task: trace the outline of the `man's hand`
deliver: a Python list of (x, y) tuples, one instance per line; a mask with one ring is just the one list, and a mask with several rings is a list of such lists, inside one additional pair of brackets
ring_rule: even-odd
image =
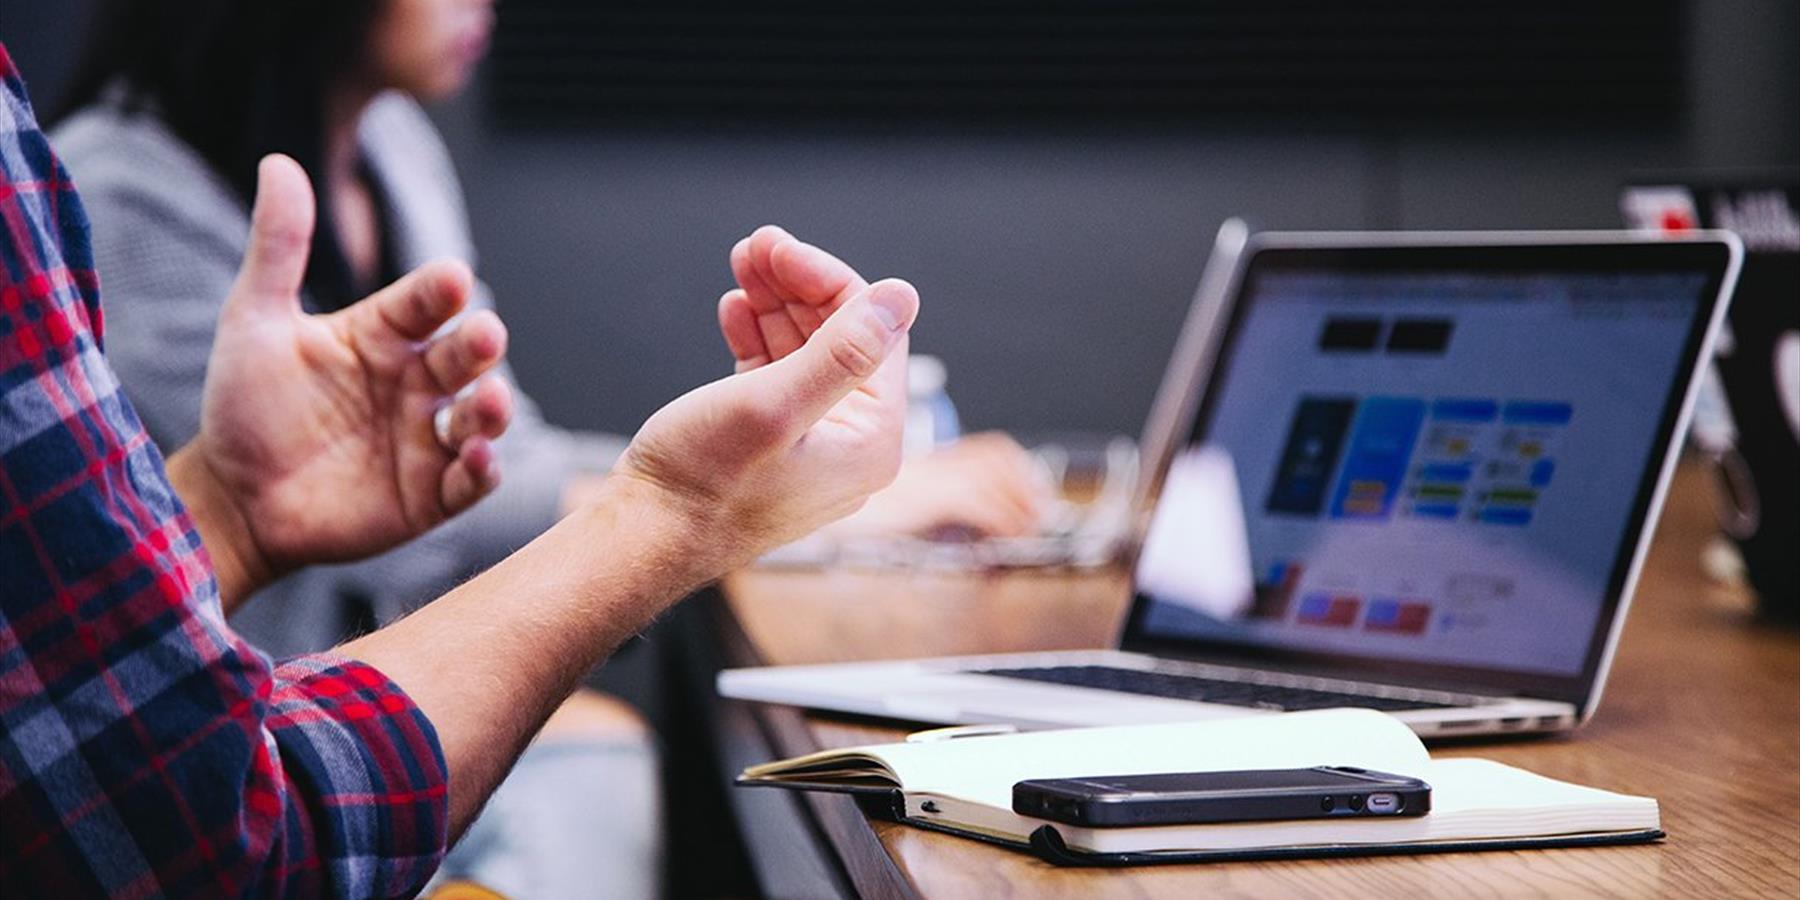
[[(492, 444), (510, 420), (512, 400), (505, 382), (483, 376), (505, 353), (506, 329), (490, 311), (476, 312), (443, 335), (435, 333), (466, 306), (472, 279), (465, 265), (449, 262), (429, 264), (349, 308), (327, 315), (307, 315), (298, 301), (314, 222), (312, 190), (302, 169), (290, 159), (273, 155), (262, 160), (249, 244), (239, 276), (222, 310), (207, 375), (199, 435), (170, 461), (171, 474), (195, 513), (218, 568), (228, 606), (268, 579), (297, 565), (367, 556), (412, 538), (472, 505), (496, 486), (499, 476)], [(433, 416), (448, 404), (447, 441), (439, 441)]]
[(732, 250), (732, 265), (742, 287), (725, 295), (720, 304), (721, 327), (737, 361), (737, 374), (692, 391), (657, 412), (643, 426), (613, 472), (614, 481), (626, 477), (650, 488), (661, 505), (693, 529), (696, 572), (705, 579), (857, 510), (869, 494), (891, 482), (900, 463), (900, 442), (905, 410), (907, 334), (918, 312), (918, 296), (909, 284), (893, 279), (870, 285), (842, 261), (773, 227), (765, 227)]
[(854, 269), (818, 247), (800, 241), (779, 226), (765, 225), (735, 245), (730, 254), (731, 268), (739, 286), (722, 296), (718, 309), (721, 331), (736, 361), (736, 371), (744, 372), (789, 355), (805, 343), (827, 318), (867, 285)]
[[(1039, 483), (1030, 456), (1009, 437), (997, 433), (973, 436), (928, 456), (905, 462), (893, 484), (870, 498), (866, 507), (831, 528), (839, 536), (905, 535), (927, 536), (941, 530), (966, 530), (978, 535), (1008, 537), (1032, 533), (1053, 497), (1047, 486)], [(726, 293), (719, 303), (719, 325), (742, 373), (794, 352), (830, 315), (866, 285), (854, 270), (821, 249), (800, 241), (778, 226), (765, 226), (733, 247), (731, 265), (740, 287)]]
[[(749, 265), (769, 273), (756, 289), (727, 295), (720, 310), (741, 371), (677, 398), (644, 424), (593, 500), (497, 565), (405, 619), (341, 647), (340, 652), (375, 666), (399, 683), (433, 722), (449, 765), (452, 836), (460, 833), (547, 715), (600, 659), (690, 590), (765, 551), (850, 512), (893, 477), (899, 463), (905, 401), (906, 336), (919, 308), (916, 291), (900, 280), (869, 285), (836, 258), (791, 239), (752, 239), (734, 253), (734, 266)], [(777, 305), (792, 329), (769, 339), (737, 328), (758, 323), (734, 304), (753, 302)], [(507, 604), (507, 615), (494, 615), (496, 602)]]

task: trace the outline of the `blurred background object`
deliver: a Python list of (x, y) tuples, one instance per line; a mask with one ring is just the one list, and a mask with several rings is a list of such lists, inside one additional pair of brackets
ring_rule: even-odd
[[(1118, 561), (1131, 539), (1132, 511), (1140, 472), (1138, 447), (1130, 437), (1065, 432), (1041, 439), (1025, 438), (1032, 466), (1039, 471), (1043, 501), (1032, 528), (1013, 534), (986, 534), (968, 527), (954, 527), (916, 534), (910, 529), (856, 527), (854, 517), (764, 555), (757, 563), (762, 568), (827, 569), (921, 569), (941, 572), (1027, 568), (1050, 569), (1101, 569)], [(986, 432), (962, 446), (939, 450), (940, 455), (984, 451), (980, 444), (997, 436)]]
[[(905, 274), (929, 301), (914, 346), (946, 361), (967, 429), (1138, 431), (1219, 221), (1240, 213), (1262, 228), (1617, 227), (1617, 188), (1631, 171), (1797, 164), (1800, 146), (1800, 4), (1770, 0), (1649, 0), (1627, 7), (1528, 0), (1444, 4), (1422, 0), (1222, 2), (928, 0), (857, 5), (793, 2), (510, 0), (500, 6), (494, 52), (473, 90), (436, 111), (469, 195), (483, 275), (505, 301), (521, 383), (559, 425), (628, 433), (659, 404), (729, 367), (713, 319), (731, 241), (768, 220), (823, 241), (869, 275)], [(42, 106), (60, 93), (92, 0), (0, 0), (0, 32)]]
[(948, 372), (942, 360), (928, 354), (914, 353), (908, 359), (908, 408), (905, 421), (904, 450), (908, 457), (927, 454), (937, 447), (953, 443), (961, 434), (960, 420), (955, 406), (948, 393)]
[(1743, 240), (1747, 253), (1727, 323), (1697, 402), (1690, 443), (1716, 475), (1720, 534), (1702, 557), (1708, 572), (1721, 581), (1746, 580), (1759, 596), (1760, 610), (1770, 619), (1800, 626), (1800, 447), (1800, 166), (1791, 169), (1721, 173), (1664, 173), (1635, 177), (1622, 194), (1621, 206), (1628, 225), (1636, 229), (1678, 233), (1700, 227), (1733, 229)]

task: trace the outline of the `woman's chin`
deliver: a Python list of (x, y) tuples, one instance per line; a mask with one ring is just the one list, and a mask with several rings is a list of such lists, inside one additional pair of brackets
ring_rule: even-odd
[(461, 92), (468, 84), (472, 75), (471, 67), (459, 66), (453, 71), (448, 71), (427, 79), (422, 79), (417, 83), (406, 88), (406, 92), (422, 103), (427, 103), (445, 100)]

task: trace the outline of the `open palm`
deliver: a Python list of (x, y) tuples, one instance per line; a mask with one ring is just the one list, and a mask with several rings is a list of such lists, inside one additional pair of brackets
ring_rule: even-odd
[[(502, 433), (510, 417), (511, 399), (504, 381), (480, 378), (504, 355), (506, 330), (490, 311), (477, 312), (437, 335), (466, 305), (472, 276), (461, 263), (431, 263), (349, 308), (327, 315), (306, 315), (298, 301), (314, 219), (312, 191), (303, 171), (289, 159), (272, 155), (261, 164), (249, 249), (221, 315), (204, 392), (198, 453), (238, 507), (258, 553), (276, 571), (302, 563), (363, 557), (412, 538), (476, 502), (494, 487), (499, 476), (490, 440)], [(433, 418), (449, 404), (448, 440), (440, 440)]]

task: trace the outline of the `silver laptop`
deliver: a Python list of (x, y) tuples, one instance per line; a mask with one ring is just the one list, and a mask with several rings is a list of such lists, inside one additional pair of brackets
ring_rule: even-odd
[(1593, 713), (1671, 474), (1697, 385), (1743, 255), (1735, 236), (1700, 232), (1673, 239), (1609, 233), (1401, 234), (1247, 234), (1233, 224), (1221, 232), (1143, 438), (1148, 489), (1132, 562), (1135, 595), (1117, 649), (732, 670), (718, 676), (721, 695), (933, 723), (1011, 723), (1031, 727), (1125, 724), (1352, 705), (1391, 712), (1425, 736), (1569, 730)]

